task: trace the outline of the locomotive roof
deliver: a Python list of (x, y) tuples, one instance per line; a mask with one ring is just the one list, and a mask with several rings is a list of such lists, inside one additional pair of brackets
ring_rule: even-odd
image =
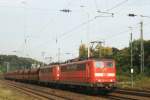
[(58, 64), (56, 65), (50, 65), (42, 67), (40, 67), (40, 69), (51, 68), (56, 66), (60, 66)]
[(94, 58), (90, 59), (82, 60), (73, 62), (63, 63), (59, 65), (61, 66), (69, 64), (72, 64), (83, 63), (91, 61), (99, 60), (100, 61), (115, 61), (112, 59), (92, 59)]

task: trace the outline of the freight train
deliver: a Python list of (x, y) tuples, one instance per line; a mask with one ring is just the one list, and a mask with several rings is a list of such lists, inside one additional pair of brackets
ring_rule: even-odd
[(70, 86), (78, 88), (86, 87), (84, 88), (102, 89), (111, 89), (115, 87), (116, 85), (116, 68), (115, 61), (111, 59), (102, 59), (98, 60), (94, 59), (87, 59), (87, 60), (72, 62), (65, 63), (61, 64), (55, 64), (43, 67), (32, 69), (28, 69), (12, 71), (5, 73), (4, 77), (6, 79), (24, 82), (41, 83), (52, 85), (53, 85), (62, 86), (60, 85), (66, 86)]

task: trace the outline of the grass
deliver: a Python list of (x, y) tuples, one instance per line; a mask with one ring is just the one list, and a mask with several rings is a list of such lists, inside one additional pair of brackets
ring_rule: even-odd
[(143, 89), (150, 89), (150, 77), (142, 76), (136, 76), (135, 81), (134, 87), (135, 87)]
[[(134, 75), (133, 78), (133, 88), (138, 89), (150, 89), (150, 77), (142, 75)], [(117, 78), (118, 83), (118, 87), (125, 88), (131, 88), (131, 77), (126, 75), (127, 76), (123, 75), (118, 75)]]
[(12, 88), (7, 87), (7, 85), (3, 84), (0, 80), (0, 100), (38, 100), (34, 98), (24, 94)]

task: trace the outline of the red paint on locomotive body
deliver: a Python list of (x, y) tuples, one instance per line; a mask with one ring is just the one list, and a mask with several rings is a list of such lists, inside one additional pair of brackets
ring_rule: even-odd
[(60, 80), (59, 81), (63, 83), (66, 83), (75, 84), (89, 82), (86, 80), (88, 80), (86, 76), (87, 76), (86, 67), (87, 66), (86, 63), (87, 65), (86, 61), (78, 61), (80, 62), (76, 62), (64, 64), (60, 65), (60, 72), (61, 72), (60, 76)]
[(102, 84), (103, 85), (107, 84), (111, 86), (111, 85), (115, 85), (116, 81), (116, 70), (115, 61), (111, 60), (100, 60), (102, 61), (97, 61), (93, 62), (96, 64), (94, 64), (95, 68), (95, 81), (96, 83), (100, 83), (100, 86)]
[(39, 81), (44, 82), (55, 82), (59, 80), (60, 71), (59, 70), (59, 66), (57, 65), (51, 65), (53, 66), (49, 66), (41, 68), (40, 67), (39, 76)]
[(75, 62), (66, 64), (60, 65), (60, 73), (61, 71), (60, 78), (60, 82), (62, 83), (69, 84), (82, 85), (87, 86), (100, 87), (104, 87), (109, 84), (109, 86), (114, 85), (116, 81), (116, 75), (115, 62), (112, 60), (104, 59), (106, 60), (96, 60), (90, 59), (88, 60)]

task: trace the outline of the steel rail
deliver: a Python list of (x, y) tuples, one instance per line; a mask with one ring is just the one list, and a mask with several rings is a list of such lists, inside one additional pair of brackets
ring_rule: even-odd
[(132, 89), (134, 90), (130, 89), (118, 89), (115, 91), (116, 93), (127, 94), (139, 96), (146, 97), (150, 97), (150, 91), (146, 90), (148, 91), (144, 90), (140, 90)]
[(72, 100), (72, 99), (62, 96), (61, 96), (47, 92), (40, 90), (42, 91), (40, 91), (36, 89), (31, 88), (23, 86), (24, 85), (19, 85), (11, 82), (7, 82), (8, 85), (22, 91), (29, 95), (34, 95), (32, 96), (42, 99), (40, 98), (44, 98), (50, 100)]
[(114, 92), (107, 95), (108, 97), (109, 98), (115, 100), (149, 100), (150, 94), (150, 92), (148, 91), (140, 90), (132, 89), (134, 90), (130, 89), (119, 89), (119, 88), (114, 91)]

